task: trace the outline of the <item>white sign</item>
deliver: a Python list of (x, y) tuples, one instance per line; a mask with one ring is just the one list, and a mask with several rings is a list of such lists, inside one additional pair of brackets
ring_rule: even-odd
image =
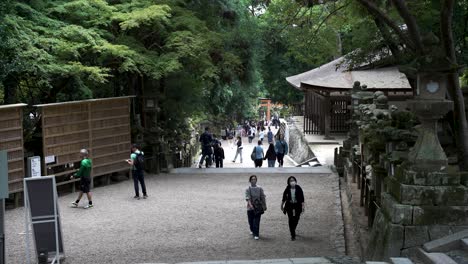
[(55, 156), (53, 155), (49, 156), (46, 156), (45, 159), (45, 164), (47, 164), (54, 163), (55, 161)]
[(40, 156), (35, 156), (31, 157), (28, 157), (28, 161), (27, 168), (28, 168), (27, 175), (30, 177), (41, 177), (41, 160)]

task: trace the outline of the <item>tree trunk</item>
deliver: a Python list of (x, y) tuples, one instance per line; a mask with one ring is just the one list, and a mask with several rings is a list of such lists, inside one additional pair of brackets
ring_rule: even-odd
[[(464, 98), (460, 85), (459, 76), (457, 72), (449, 74), (448, 85), (448, 91), (454, 102), (453, 120), (455, 129), (455, 137), (459, 161), (460, 170), (468, 170), (468, 123), (466, 117)], [(457, 62), (454, 44), (452, 26), (452, 21), (454, 4), (454, 0), (444, 0), (441, 11), (441, 39), (445, 54), (452, 64), (456, 65)]]
[(12, 104), (17, 103), (17, 93), (18, 81), (14, 76), (10, 75), (9, 75), (3, 80), (4, 94), (4, 103), (7, 104)]

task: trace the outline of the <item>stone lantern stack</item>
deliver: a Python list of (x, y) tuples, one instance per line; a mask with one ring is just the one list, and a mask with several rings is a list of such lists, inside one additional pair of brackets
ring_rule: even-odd
[(441, 146), (437, 136), (437, 121), (453, 108), (453, 102), (445, 99), (447, 80), (445, 75), (432, 73), (423, 73), (418, 75), (418, 86), (414, 100), (408, 101), (409, 108), (418, 116), (421, 123), (418, 138), (414, 146), (409, 152), (408, 161), (399, 166), (394, 175), (386, 178), (386, 190), (383, 194), (381, 207), (375, 218), (367, 253), (367, 259), (378, 260), (386, 259), (397, 256), (410, 256), (416, 253), (418, 248), (427, 242), (468, 228), (468, 189), (466, 181), (462, 181), (459, 171), (449, 171), (447, 158)]

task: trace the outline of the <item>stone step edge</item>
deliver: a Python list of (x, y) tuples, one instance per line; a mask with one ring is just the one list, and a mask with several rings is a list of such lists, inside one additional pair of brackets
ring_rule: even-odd
[(458, 249), (461, 245), (460, 246), (460, 241), (461, 239), (468, 238), (468, 229), (462, 231), (431, 241), (424, 244), (423, 247), (426, 252), (444, 252), (449, 251), (454, 249)]
[(418, 254), (421, 260), (426, 264), (458, 264), (454, 260), (444, 253), (429, 253), (424, 251), (423, 249), (419, 248), (419, 250)]
[[(231, 260), (209, 261), (187, 262), (183, 262), (173, 263), (171, 264), (332, 264), (336, 263), (326, 257), (311, 257), (309, 258), (295, 258), (273, 259), (247, 260)], [(172, 263), (151, 262), (143, 262), (137, 264), (170, 264)]]

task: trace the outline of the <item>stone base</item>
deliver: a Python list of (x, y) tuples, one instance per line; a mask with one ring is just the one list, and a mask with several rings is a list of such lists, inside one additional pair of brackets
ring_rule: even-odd
[(410, 225), (394, 224), (383, 214), (382, 210), (378, 210), (374, 222), (366, 254), (366, 260), (371, 260), (388, 261), (392, 257), (398, 257), (400, 256), (409, 257), (413, 256), (414, 251), (421, 247), (428, 242), (463, 230), (468, 229), (468, 225)]
[(468, 228), (468, 206), (431, 206), (405, 205), (398, 202), (388, 193), (383, 193), (382, 198), (382, 205), (375, 217), (366, 255), (368, 260), (387, 260), (391, 257), (406, 256), (411, 256), (413, 251), (420, 247), (425, 243), (460, 231)]

